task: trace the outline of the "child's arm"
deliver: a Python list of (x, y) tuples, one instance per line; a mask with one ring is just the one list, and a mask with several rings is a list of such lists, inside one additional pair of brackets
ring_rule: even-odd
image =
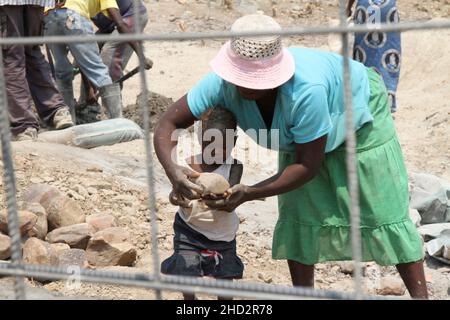
[(240, 183), (242, 177), (243, 171), (243, 164), (237, 161), (236, 163), (232, 164), (232, 166), (230, 172), (229, 182), (231, 187), (235, 185)]
[(190, 208), (191, 207), (190, 202), (190, 200), (186, 199), (180, 195), (178, 195), (172, 190), (169, 196), (169, 200), (172, 205), (179, 206), (186, 208)]

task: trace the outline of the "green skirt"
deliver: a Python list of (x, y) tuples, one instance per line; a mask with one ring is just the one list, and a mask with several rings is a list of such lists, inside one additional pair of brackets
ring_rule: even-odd
[[(360, 194), (362, 252), (363, 261), (375, 261), (381, 265), (393, 265), (423, 260), (422, 240), (409, 216), (408, 178), (403, 157), (391, 115), (386, 90), (382, 79), (375, 71), (368, 69), (371, 91), (369, 104), (374, 120), (357, 131), (357, 164)], [(274, 231), (272, 255), (274, 259), (289, 259), (308, 265), (326, 261), (352, 260), (349, 192), (346, 173), (346, 154), (344, 145), (327, 154), (318, 175), (302, 187), (278, 197), (279, 218)], [(295, 162), (295, 154), (290, 152), (279, 152), (279, 171)]]

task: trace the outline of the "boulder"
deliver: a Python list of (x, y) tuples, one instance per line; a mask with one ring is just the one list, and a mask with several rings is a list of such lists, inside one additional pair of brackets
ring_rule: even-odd
[(137, 253), (135, 247), (129, 243), (129, 235), (127, 231), (122, 228), (116, 227), (108, 228), (95, 233), (89, 241), (87, 249), (86, 248), (87, 259), (90, 265), (97, 266), (114, 266), (118, 265), (123, 266), (130, 266), (135, 262)]
[(81, 249), (67, 249), (69, 250), (64, 250), (60, 251), (58, 255), (59, 257), (59, 266), (62, 267), (77, 266), (83, 268), (87, 267), (89, 265), (88, 264), (85, 251)]
[(4, 260), (8, 259), (11, 255), (11, 240), (8, 236), (0, 234), (0, 260)]
[(91, 226), (94, 232), (95, 232), (109, 228), (113, 227), (117, 227), (117, 222), (115, 217), (111, 215), (107, 214), (95, 214), (91, 215), (86, 218), (86, 222)]
[[(36, 215), (29, 211), (25, 211), (22, 210), (18, 211), (19, 221), (19, 226), (21, 234), (22, 235), (28, 235), (30, 232), (35, 226), (37, 222), (38, 218)], [(8, 211), (4, 210), (0, 212), (0, 231), (6, 234), (8, 234), (8, 221), (7, 212)]]
[(47, 213), (49, 230), (57, 229), (58, 228), (86, 222), (85, 221), (85, 215), (83, 211), (76, 201), (64, 195), (60, 195), (49, 199), (45, 199), (42, 204), (45, 209)]
[(32, 184), (28, 189), (23, 192), (21, 196), (21, 200), (27, 203), (41, 203), (45, 195), (46, 200), (47, 199), (53, 197), (57, 195), (61, 195), (60, 191), (56, 188), (52, 186), (45, 184)]
[(47, 234), (46, 240), (50, 243), (64, 243), (68, 245), (72, 248), (85, 249), (87, 246), (88, 242), (92, 235), (92, 230), (87, 223), (82, 223), (59, 228), (54, 230)]
[(60, 252), (65, 250), (69, 250), (70, 248), (70, 246), (68, 244), (64, 243), (50, 243), (51, 247), (55, 250), (55, 252), (59, 255)]
[(53, 266), (57, 266), (59, 262), (58, 256), (57, 254), (50, 244), (46, 242), (36, 238), (29, 238), (25, 243), (23, 247), (23, 259), (24, 263), (30, 264), (49, 265)]
[(37, 220), (35, 226), (28, 233), (29, 236), (33, 236), (38, 238), (44, 240), (48, 230), (47, 215), (45, 209), (38, 203), (26, 203), (24, 202), (19, 204), (19, 209), (26, 210), (33, 213), (37, 216)]
[(382, 278), (381, 277), (380, 285), (378, 289), (377, 288), (377, 293), (381, 295), (386, 295), (401, 296), (405, 294), (406, 290), (406, 288), (400, 276), (387, 276)]

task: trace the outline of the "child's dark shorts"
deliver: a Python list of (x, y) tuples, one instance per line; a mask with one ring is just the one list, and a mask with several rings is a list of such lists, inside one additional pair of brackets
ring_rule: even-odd
[(242, 279), (244, 266), (241, 260), (237, 255), (236, 250), (236, 239), (230, 242), (220, 241), (213, 241), (209, 239), (202, 234), (194, 230), (184, 222), (177, 212), (175, 219), (174, 226), (174, 254), (162, 262), (161, 267), (161, 273), (171, 275), (198, 276), (196, 277), (207, 276), (222, 279)]

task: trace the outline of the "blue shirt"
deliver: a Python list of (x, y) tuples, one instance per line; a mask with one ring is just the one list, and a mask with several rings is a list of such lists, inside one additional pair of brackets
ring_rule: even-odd
[[(256, 129), (256, 135), (249, 134), (256, 142), (272, 149), (278, 148), (284, 151), (294, 151), (295, 145), (311, 142), (327, 134), (327, 142), (325, 152), (331, 152), (345, 141), (345, 121), (343, 77), (342, 66), (343, 58), (339, 55), (314, 49), (298, 48), (288, 49), (294, 57), (296, 69), (293, 77), (279, 88), (271, 128), (267, 128), (255, 101), (246, 100), (241, 97), (235, 85), (227, 82), (215, 74), (210, 73), (188, 92), (187, 99), (190, 110), (197, 119), (209, 108), (219, 105), (231, 110), (235, 114), (239, 126), (245, 131), (252, 129)], [(354, 130), (361, 128), (365, 123), (373, 121), (368, 105), (370, 93), (369, 81), (366, 67), (358, 62), (350, 60)], [(278, 143), (271, 141), (270, 130), (278, 129)], [(265, 131), (258, 129), (271, 129)]]

